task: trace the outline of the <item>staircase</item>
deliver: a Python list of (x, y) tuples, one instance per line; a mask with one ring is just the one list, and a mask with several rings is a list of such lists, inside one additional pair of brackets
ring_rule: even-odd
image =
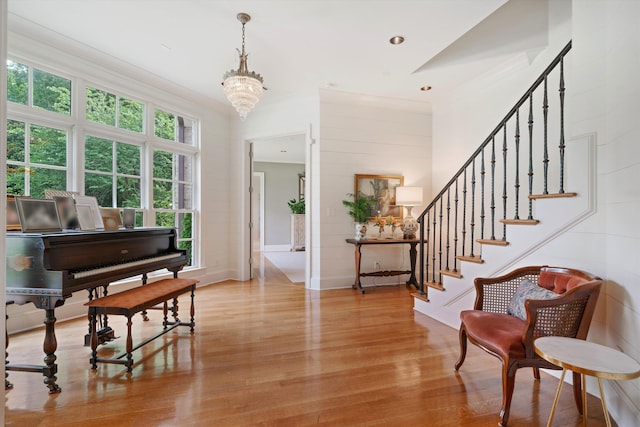
[[(419, 266), (418, 276), (421, 286), (414, 295), (414, 309), (455, 328), (459, 326), (459, 311), (472, 308), (475, 295), (473, 281), (475, 277), (488, 277), (515, 268), (525, 258), (535, 258), (539, 249), (595, 212), (595, 138), (588, 135), (566, 142), (564, 126), (565, 86), (564, 59), (571, 49), (570, 41), (447, 184), (418, 217), (420, 225)], [(553, 264), (542, 256), (537, 264)]]

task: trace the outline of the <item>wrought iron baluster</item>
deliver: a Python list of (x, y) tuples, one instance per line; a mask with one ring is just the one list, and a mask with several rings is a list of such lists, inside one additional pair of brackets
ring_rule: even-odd
[(519, 147), (520, 141), (519, 118), (519, 108), (516, 112), (515, 131), (515, 184), (514, 182), (515, 194), (514, 208), (515, 210), (514, 219), (519, 219), (519, 190), (520, 186), (519, 179), (519, 175), (520, 171), (519, 166)]
[[(506, 121), (503, 127), (503, 149), (502, 147), (503, 155), (503, 196), (502, 194), (503, 202), (503, 219), (507, 219), (507, 204), (508, 200), (507, 189), (507, 156), (508, 152), (507, 141), (507, 126)], [(503, 235), (502, 240), (506, 242), (506, 222), (503, 222)]]
[(543, 194), (548, 194), (548, 166), (549, 162), (548, 147), (548, 110), (549, 106), (548, 101), (548, 92), (547, 77), (545, 74), (544, 80), (543, 107), (543, 130), (544, 134), (543, 141)]
[[(529, 118), (528, 122), (529, 138), (529, 164), (528, 179), (529, 189), (528, 194), (530, 197), (533, 193), (533, 175), (534, 177), (533, 168), (533, 126), (534, 122), (533, 117), (533, 95), (531, 92), (529, 99)], [(528, 219), (531, 220), (533, 219), (532, 212), (533, 200), (528, 196)]]
[(465, 252), (466, 238), (466, 218), (467, 196), (467, 170), (465, 167), (463, 174), (463, 191), (462, 189), (463, 197), (463, 202), (462, 229), (461, 233), (462, 235), (462, 246), (461, 244), (462, 252), (462, 256), (465, 256), (466, 250)]
[(480, 229), (481, 239), (484, 239), (485, 221), (485, 176), (486, 174), (485, 163), (484, 146), (481, 152), (481, 168), (480, 172), (481, 178), (481, 201), (480, 224)]
[[(419, 246), (418, 279), (419, 281), (418, 290), (421, 295), (426, 295), (425, 282), (425, 267), (428, 271), (428, 243), (425, 245), (425, 228), (428, 237), (428, 213), (427, 211), (426, 216), (424, 212), (418, 217), (417, 221), (419, 224), (418, 236), (419, 240), (418, 246)], [(425, 259), (425, 251), (427, 257)]]
[(426, 214), (425, 222), (426, 226), (426, 232), (423, 233), (426, 235), (427, 241), (423, 241), (424, 237), (421, 233), (421, 243), (425, 249), (424, 259), (426, 263), (425, 269), (426, 273), (421, 280), (421, 284), (424, 288), (426, 282), (428, 281), (429, 261), (429, 244), (428, 240), (430, 236), (429, 231), (430, 233), (430, 210), (428, 210)]
[(565, 146), (564, 123), (564, 100), (565, 94), (564, 71), (564, 62), (563, 57), (560, 61), (560, 86), (559, 90), (560, 96), (560, 161), (560, 186), (559, 193), (562, 194), (564, 193), (564, 164)]
[(450, 269), (449, 261), (450, 257), (450, 213), (451, 209), (450, 192), (451, 187), (448, 187), (447, 194), (447, 204), (446, 208), (447, 224), (446, 229), (445, 256), (446, 270)]
[(442, 261), (443, 251), (442, 243), (443, 237), (443, 216), (444, 218), (443, 209), (444, 202), (443, 198), (440, 198), (439, 222), (439, 240), (438, 263), (438, 270), (442, 269), (442, 265), (443, 265)]
[(491, 191), (490, 207), (491, 213), (491, 240), (495, 240), (495, 166), (496, 162), (495, 155), (495, 136), (492, 136), (491, 141)]
[(476, 183), (475, 170), (475, 156), (472, 161), (472, 166), (471, 189), (471, 208), (470, 233), (470, 237), (471, 251), (470, 256), (474, 257), (475, 239), (474, 241), (475, 227), (475, 187)]
[(454, 243), (453, 266), (453, 271), (457, 273), (457, 260), (458, 230), (458, 204), (459, 200), (458, 195), (458, 181), (457, 178), (455, 183), (454, 204)]
[(435, 278), (436, 270), (436, 241), (437, 219), (436, 215), (437, 203), (438, 200), (435, 200), (434, 206), (433, 209), (434, 209), (433, 214), (433, 242), (432, 265), (432, 282), (436, 283), (436, 276)]

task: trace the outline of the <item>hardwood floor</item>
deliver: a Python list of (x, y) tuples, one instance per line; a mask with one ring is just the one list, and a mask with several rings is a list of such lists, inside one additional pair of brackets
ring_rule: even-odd
[[(88, 326), (84, 318), (57, 324), (60, 394), (49, 395), (40, 374), (9, 372), (15, 388), (6, 392), (5, 421), (7, 426), (304, 426), (308, 425), (355, 426), (495, 426), (501, 401), (500, 361), (471, 346), (459, 375), (453, 367), (458, 355), (458, 331), (412, 311), (412, 300), (405, 286), (368, 288), (365, 296), (349, 289), (312, 292), (292, 283), (265, 262), (258, 279), (242, 283), (229, 281), (199, 288), (196, 292), (196, 333), (190, 336), (188, 328), (178, 328), (133, 353), (135, 364), (131, 375), (121, 365), (99, 365), (95, 372), (89, 368), (89, 349), (81, 345)], [(534, 382), (531, 370), (519, 370), (511, 413), (510, 426), (546, 426), (558, 379), (543, 373), (541, 382)], [(41, 363), (43, 329), (10, 336), (9, 359), (16, 363)], [(564, 386), (553, 426), (580, 426), (583, 420), (575, 408), (571, 388)], [(150, 322), (134, 319), (135, 338), (150, 336), (158, 327), (162, 314), (153, 310)], [(604, 426), (600, 401), (590, 396), (588, 426)], [(123, 337), (100, 348), (101, 354), (118, 353), (124, 346)], [(126, 335), (123, 318), (109, 318), (118, 335)], [(189, 300), (180, 299), (185, 317)]]

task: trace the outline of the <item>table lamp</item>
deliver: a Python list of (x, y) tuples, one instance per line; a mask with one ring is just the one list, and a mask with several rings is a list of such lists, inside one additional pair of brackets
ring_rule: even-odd
[(415, 218), (412, 217), (411, 211), (413, 206), (420, 206), (423, 202), (423, 189), (419, 187), (400, 186), (402, 187), (396, 187), (396, 205), (407, 207), (407, 214), (404, 219), (401, 228), (403, 232), (403, 239), (415, 239), (418, 228), (418, 224)]

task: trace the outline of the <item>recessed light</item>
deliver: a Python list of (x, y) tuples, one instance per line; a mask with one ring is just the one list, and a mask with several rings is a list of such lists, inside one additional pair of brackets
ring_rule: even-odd
[(397, 45), (403, 43), (404, 41), (405, 40), (403, 36), (398, 35), (393, 37), (388, 41), (392, 44), (395, 45)]
[(432, 89), (432, 87), (427, 85), (428, 86), (424, 86), (419, 89), (422, 91), (428, 91)]

